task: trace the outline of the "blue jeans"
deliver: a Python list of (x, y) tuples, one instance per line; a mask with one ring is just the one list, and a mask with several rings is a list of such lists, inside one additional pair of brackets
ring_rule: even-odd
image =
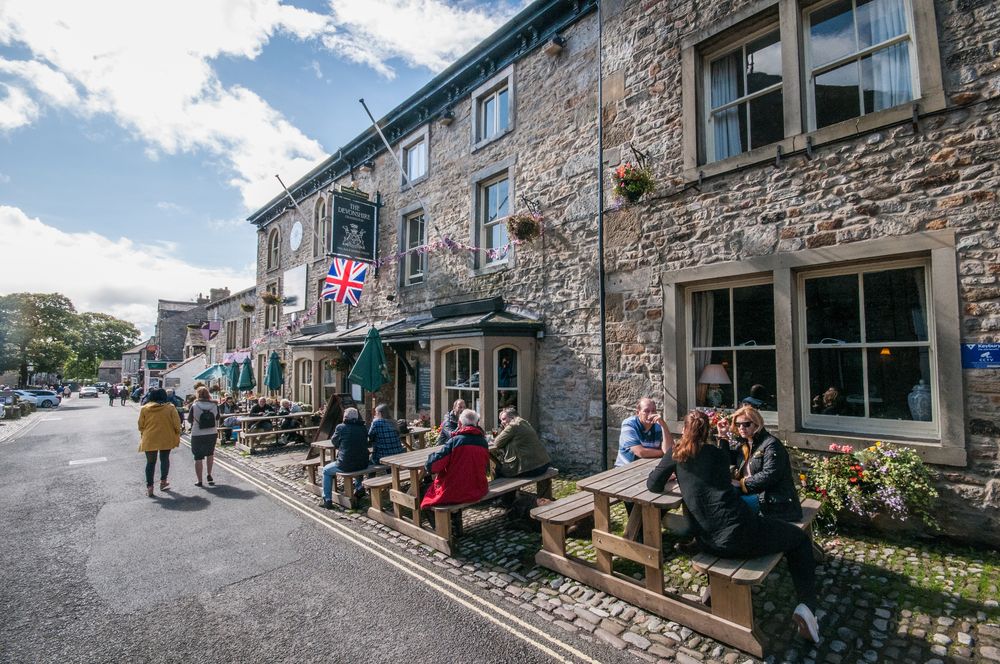
[[(332, 492), (334, 485), (335, 477), (338, 472), (342, 472), (338, 466), (336, 460), (323, 467), (323, 481), (322, 496), (324, 501), (332, 501)], [(362, 488), (362, 478), (359, 477), (354, 479), (355, 493), (359, 492)]]

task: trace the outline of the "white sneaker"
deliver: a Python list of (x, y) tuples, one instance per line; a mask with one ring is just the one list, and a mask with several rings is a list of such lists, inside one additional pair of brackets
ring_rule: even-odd
[(793, 615), (793, 619), (796, 624), (799, 633), (802, 638), (810, 640), (818, 644), (820, 640), (818, 624), (817, 620), (812, 611), (804, 604), (800, 603), (795, 609)]

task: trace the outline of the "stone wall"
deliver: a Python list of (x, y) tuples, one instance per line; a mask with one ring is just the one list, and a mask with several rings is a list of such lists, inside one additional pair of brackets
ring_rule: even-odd
[[(637, 395), (649, 392), (663, 398), (662, 275), (675, 270), (784, 252), (839, 246), (887, 236), (902, 237), (923, 231), (952, 228), (956, 232), (963, 340), (987, 342), (1000, 339), (1000, 241), (998, 237), (1000, 174), (1000, 6), (993, 2), (935, 2), (947, 109), (920, 119), (917, 128), (908, 122), (871, 131), (779, 162), (772, 160), (705, 180), (698, 188), (684, 182), (682, 156), (681, 36), (703, 30), (750, 3), (626, 2), (621, 11), (605, 18), (605, 79), (625, 82), (604, 109), (606, 150), (625, 149), (629, 142), (649, 153), (659, 189), (639, 205), (607, 214), (609, 282), (618, 284), (609, 300), (609, 395), (616, 418), (630, 410)], [(1000, 544), (1000, 466), (997, 447), (1000, 440), (1000, 370), (964, 370), (967, 468), (940, 467), (941, 517), (947, 532)]]
[[(220, 325), (219, 335), (207, 343), (206, 354), (211, 348), (215, 363), (221, 362), (227, 350), (226, 322), (235, 320), (237, 324), (236, 329), (237, 338), (233, 344), (236, 349), (241, 348), (241, 327), (244, 319), (251, 319), (257, 316), (261, 307), (256, 295), (256, 288), (249, 288), (213, 302), (206, 306), (206, 315), (208, 320), (219, 321)], [(255, 305), (255, 310), (251, 312), (243, 311), (240, 305), (244, 304)], [(255, 335), (251, 324), (251, 339)]]

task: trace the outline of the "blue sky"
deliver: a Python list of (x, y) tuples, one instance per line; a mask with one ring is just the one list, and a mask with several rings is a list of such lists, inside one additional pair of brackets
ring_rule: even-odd
[(133, 321), (146, 333), (151, 333), (157, 298), (190, 299), (212, 287), (242, 288), (252, 284), (256, 237), (245, 216), (280, 192), (275, 173), (289, 184), (369, 126), (358, 98), (363, 96), (376, 117), (385, 114), (528, 3), (427, 0), (332, 0), (321, 2), (265, 0), (179, 1), (158, 6), (121, 0), (92, 3), (7, 0), (0, 4), (0, 264), (3, 270), (0, 292), (63, 292), (83, 311), (104, 311)]

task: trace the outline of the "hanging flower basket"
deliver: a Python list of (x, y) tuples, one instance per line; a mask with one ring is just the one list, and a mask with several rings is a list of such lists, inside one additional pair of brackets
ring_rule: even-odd
[(655, 182), (648, 167), (630, 162), (625, 162), (613, 170), (612, 174), (614, 183), (613, 195), (620, 200), (627, 201), (632, 204), (636, 203), (645, 195), (652, 192), (655, 188)]
[(276, 305), (282, 303), (282, 298), (276, 294), (270, 292), (266, 292), (261, 295), (261, 300), (264, 304), (269, 305)]
[(507, 227), (509, 236), (519, 242), (529, 242), (539, 237), (542, 231), (542, 216), (537, 213), (518, 213), (507, 218)]
[(255, 305), (251, 303), (240, 303), (240, 309), (245, 312), (249, 313), (255, 311)]
[(343, 372), (344, 371), (349, 371), (351, 368), (351, 363), (345, 356), (341, 356), (336, 358), (332, 361), (332, 365), (335, 370)]

